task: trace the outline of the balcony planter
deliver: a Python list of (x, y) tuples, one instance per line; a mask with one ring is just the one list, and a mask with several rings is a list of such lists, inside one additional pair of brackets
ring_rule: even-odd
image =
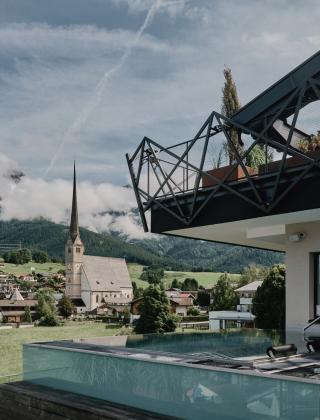
[[(225, 176), (231, 171), (233, 167), (238, 164), (234, 164), (218, 168), (211, 170), (205, 172), (218, 180), (222, 181)], [(242, 167), (238, 165), (231, 175), (228, 177), (227, 182), (235, 181), (242, 179), (247, 179)], [(217, 185), (213, 180), (209, 178), (202, 174), (202, 187), (205, 188), (211, 187)], [(257, 175), (258, 171), (247, 166), (246, 167), (248, 172), (251, 177)]]

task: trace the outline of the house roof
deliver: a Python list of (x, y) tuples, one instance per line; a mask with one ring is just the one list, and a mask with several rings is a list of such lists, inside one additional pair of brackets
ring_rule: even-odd
[[(143, 297), (139, 297), (141, 298), (138, 298), (128, 302), (129, 305), (130, 303), (130, 305), (141, 300), (143, 300)], [(169, 298), (170, 302), (177, 305), (178, 303), (179, 302), (175, 302), (172, 298)]]
[(180, 296), (181, 297), (183, 298), (192, 297), (192, 299), (196, 299), (195, 298), (192, 294), (185, 294), (181, 293)]
[(239, 288), (234, 291), (238, 292), (237, 291), (243, 292), (241, 291), (256, 291), (258, 287), (262, 285), (263, 281), (264, 280), (258, 280), (251, 283)]
[(205, 290), (211, 290), (218, 284), (216, 283), (212, 283), (206, 287)]
[(193, 299), (187, 298), (173, 298), (171, 299), (175, 301), (175, 302), (179, 304), (179, 306), (191, 306), (193, 305), (192, 300)]
[(73, 299), (71, 298), (72, 303), (77, 307), (84, 307), (86, 306), (82, 299), (80, 298), (75, 298)]
[(19, 289), (15, 289), (10, 297), (10, 301), (11, 300), (19, 301), (24, 300), (24, 299), (18, 290)]
[(0, 300), (0, 308), (7, 307), (25, 307), (27, 304), (29, 307), (33, 307), (37, 305), (38, 301), (36, 300), (32, 300), (28, 299), (17, 301), (10, 300), (6, 300), (2, 299), (4, 300)]
[(83, 257), (84, 262), (83, 269), (92, 291), (120, 291), (124, 287), (132, 288), (132, 286), (125, 260), (126, 259), (91, 256), (87, 255)]
[[(25, 311), (2, 311), (5, 316), (23, 316), (25, 313)], [(31, 314), (35, 314), (35, 311), (30, 311)]]
[(104, 302), (107, 304), (127, 304), (131, 303), (131, 298), (124, 298), (108, 297), (104, 297)]

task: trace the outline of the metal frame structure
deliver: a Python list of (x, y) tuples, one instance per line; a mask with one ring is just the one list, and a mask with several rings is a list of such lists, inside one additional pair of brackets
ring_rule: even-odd
[[(271, 106), (260, 119), (264, 126), (254, 123), (260, 120), (255, 116), (245, 124), (237, 123), (238, 113), (228, 118), (214, 111), (209, 116), (194, 138), (178, 145), (166, 148), (145, 136), (131, 158), (128, 153), (126, 156), (130, 174), (144, 230), (148, 232), (148, 228), (145, 213), (153, 204), (157, 204), (185, 224), (188, 227), (211, 199), (222, 189), (241, 198), (262, 211), (267, 215), (312, 168), (320, 168), (320, 154), (314, 159), (294, 146), (291, 141), (296, 128), (296, 124), (300, 110), (310, 103), (320, 100), (320, 81), (307, 75), (299, 85), (294, 87), (293, 91), (275, 106)], [(284, 153), (277, 171), (270, 199), (266, 201), (262, 196), (257, 185), (258, 180), (270, 175), (266, 172), (254, 177), (250, 176), (245, 163), (245, 159), (257, 144), (264, 144), (264, 149), (273, 148)], [(236, 163), (224, 177), (221, 181), (205, 171), (203, 167), (207, 151), (209, 139), (220, 133), (223, 133), (226, 142), (236, 158)], [(304, 164), (299, 166), (299, 172), (283, 192), (279, 188), (282, 177), (286, 171), (285, 163), (288, 156), (296, 156), (303, 160)], [(277, 119), (284, 119), (283, 115), (292, 115), (292, 120), (286, 141), (282, 142), (270, 134)], [(235, 187), (235, 183), (230, 183), (230, 177), (239, 166), (245, 175), (243, 180), (248, 182), (254, 198), (250, 198)], [(242, 133), (253, 136), (254, 141), (244, 153), (240, 155), (230, 135), (230, 130), (237, 130), (239, 140)], [(213, 186), (204, 201), (197, 208), (196, 204), (202, 175), (212, 181)], [(189, 154), (193, 147), (201, 138), (204, 142), (201, 160), (198, 166), (192, 164), (189, 159)], [(168, 174), (163, 167), (163, 161), (158, 156), (160, 152), (164, 152), (169, 156), (174, 159), (175, 163), (169, 162), (172, 166), (172, 170)], [(192, 204), (187, 207), (184, 205), (186, 192), (190, 193), (188, 183), (192, 177), (196, 177), (192, 194)], [(140, 181), (142, 168), (146, 164), (148, 169), (148, 188), (142, 188)], [(152, 195), (149, 190), (149, 181), (151, 171), (155, 176), (158, 183), (158, 190)], [(178, 168), (183, 168), (183, 182), (178, 183), (173, 176)], [(171, 150), (172, 148), (186, 144), (185, 151), (179, 156)], [(174, 205), (167, 206), (166, 200), (169, 196), (174, 201)], [(139, 159), (137, 175), (134, 170), (134, 162)]]

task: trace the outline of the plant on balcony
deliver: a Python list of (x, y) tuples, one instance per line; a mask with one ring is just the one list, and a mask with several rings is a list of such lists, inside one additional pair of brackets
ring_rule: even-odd
[(304, 153), (311, 151), (319, 150), (320, 146), (320, 131), (318, 131), (318, 135), (316, 136), (306, 137), (302, 138), (299, 140), (299, 144), (298, 146), (300, 150)]
[[(232, 115), (242, 107), (238, 97), (236, 86), (231, 73), (231, 69), (226, 66), (223, 72), (225, 78), (225, 82), (222, 91), (223, 95), (222, 97), (221, 114), (228, 118)], [(229, 135), (236, 149), (240, 156), (244, 153), (244, 147), (239, 144), (237, 136), (237, 133), (235, 129), (229, 130)], [(223, 149), (226, 155), (230, 165), (237, 162), (236, 156), (231, 149), (226, 139), (223, 144)]]

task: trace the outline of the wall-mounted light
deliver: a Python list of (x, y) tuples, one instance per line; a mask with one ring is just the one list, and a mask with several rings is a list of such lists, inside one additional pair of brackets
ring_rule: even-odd
[(290, 235), (289, 238), (291, 242), (294, 242), (301, 241), (299, 240), (306, 237), (306, 234), (303, 232), (299, 232), (301, 233), (297, 233), (293, 235)]

